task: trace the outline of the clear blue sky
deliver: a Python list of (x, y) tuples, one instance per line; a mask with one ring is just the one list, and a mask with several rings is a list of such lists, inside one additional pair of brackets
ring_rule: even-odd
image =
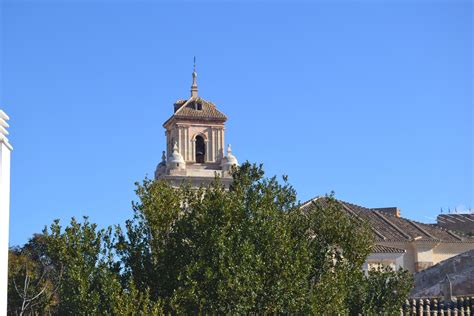
[(225, 137), (240, 161), (263, 162), (269, 175), (288, 174), (302, 201), (334, 190), (338, 198), (369, 207), (399, 206), (406, 217), (429, 223), (441, 209), (473, 207), (473, 6), (471, 1), (386, 1), (262, 2), (202, 2), (156, 3), (152, 1), (70, 1), (30, 1), (6, 0), (1, 5), (1, 85), (0, 106), (11, 116), (12, 170), (10, 243), (21, 244), (57, 217), (65, 223), (73, 216), (87, 215), (101, 226), (119, 223), (132, 216), (131, 202), (134, 198), (134, 182), (152, 176), (165, 144), (163, 122), (171, 115), (174, 101), (189, 96), (193, 56), (197, 55), (199, 95), (216, 103), (229, 118)]

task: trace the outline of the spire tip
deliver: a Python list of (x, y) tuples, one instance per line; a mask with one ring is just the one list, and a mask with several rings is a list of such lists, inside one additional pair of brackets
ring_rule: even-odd
[(191, 88), (191, 97), (197, 97), (198, 95), (198, 91), (197, 82), (196, 77), (197, 79), (196, 66), (196, 57), (194, 56), (193, 72), (192, 74), (193, 80)]

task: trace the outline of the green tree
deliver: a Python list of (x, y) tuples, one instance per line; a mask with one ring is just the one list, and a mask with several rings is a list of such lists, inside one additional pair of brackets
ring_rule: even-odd
[[(262, 166), (245, 163), (233, 172), (233, 184), (226, 189), (217, 178), (210, 186), (193, 189), (186, 183), (175, 189), (165, 182), (146, 179), (136, 187), (138, 202), (133, 202), (134, 217), (127, 221), (123, 230), (119, 226), (100, 229), (86, 218), (80, 223), (74, 219), (63, 230), (58, 220), (34, 238), (15, 255), (28, 253), (28, 257), (12, 260), (10, 283), (28, 273), (36, 280), (43, 266), (61, 276), (57, 292), (49, 284), (45, 291), (54, 295), (45, 296), (35, 311), (65, 315), (156, 315), (162, 313), (210, 314), (223, 313), (256, 313), (341, 314), (391, 314), (397, 311), (408, 293), (411, 282), (407, 271), (371, 271), (366, 277), (360, 268), (371, 249), (373, 238), (370, 227), (357, 216), (346, 213), (339, 202), (331, 195), (301, 206), (297, 201), (295, 191), (284, 176), (282, 182), (265, 177)], [(32, 272), (23, 272), (21, 260), (26, 260)], [(30, 289), (32, 294), (42, 288), (42, 281)], [(19, 302), (12, 300), (12, 309)]]
[(46, 313), (50, 313), (54, 312), (58, 299), (56, 292), (60, 282), (62, 272), (57, 270), (47, 261), (37, 255), (38, 253), (35, 247), (35, 242), (38, 237), (35, 235), (25, 247), (21, 248), (17, 247), (9, 250), (8, 289), (8, 315), (32, 315), (39, 312)]
[(62, 272), (58, 285), (54, 312), (61, 315), (133, 315), (137, 314), (146, 315), (157, 315), (160, 310), (160, 302), (151, 302), (146, 291), (140, 292), (135, 288), (133, 282), (128, 282), (122, 287), (120, 275), (120, 263), (114, 260), (114, 251), (112, 235), (112, 228), (98, 229), (96, 225), (91, 223), (85, 217), (82, 223), (77, 221), (73, 218), (68, 226), (63, 230), (57, 220), (48, 228), (44, 229), (43, 233), (26, 245), (24, 249), (35, 249), (34, 262), (44, 261), (49, 263), (50, 270)]
[(373, 238), (369, 225), (359, 218), (350, 216), (344, 212), (341, 205), (332, 195), (321, 199), (311, 205), (302, 209), (296, 201), (296, 191), (288, 184), (286, 176), (280, 184), (276, 178), (265, 178), (262, 167), (246, 163), (233, 172), (234, 181), (227, 191), (217, 179), (211, 186), (194, 190), (185, 184), (177, 188), (171, 188), (166, 182), (146, 180), (137, 186), (138, 202), (133, 204), (134, 218), (126, 222), (126, 230), (118, 232), (117, 252), (122, 259), (125, 267), (124, 277), (133, 279), (139, 290), (151, 289), (150, 296), (152, 300), (162, 299), (165, 310), (189, 313), (264, 313), (281, 312), (323, 314), (348, 314), (356, 300), (351, 290), (366, 281), (361, 268), (371, 249)]
[(361, 268), (366, 258), (369, 254), (373, 243), (373, 236), (368, 224), (359, 218), (350, 216), (342, 210), (342, 205), (331, 195), (314, 201), (308, 206), (302, 209), (305, 219), (299, 224), (306, 232), (311, 259), (310, 263), (311, 268), (309, 277), (311, 281), (311, 312), (317, 314), (347, 314), (350, 309), (351, 288), (362, 282), (363, 276)]
[(375, 269), (369, 270), (367, 276), (357, 285), (362, 289), (358, 304), (353, 304), (353, 314), (360, 313), (367, 315), (399, 315), (401, 307), (405, 301), (413, 285), (413, 277), (408, 271), (403, 269), (395, 270), (388, 266), (380, 266)]
[(234, 182), (227, 192), (218, 180), (209, 187), (193, 190), (185, 185), (173, 190), (167, 183), (145, 180), (136, 190), (141, 202), (134, 204), (135, 218), (126, 224), (126, 236), (122, 234), (118, 248), (129, 273), (139, 287), (153, 289), (153, 298), (163, 297), (169, 311), (188, 312), (295, 312), (304, 310), (308, 284), (309, 257), (305, 245), (292, 237), (292, 227), (287, 213), (297, 210), (295, 191), (288, 183), (279, 184), (275, 178), (264, 179), (262, 167), (245, 164), (234, 172)]

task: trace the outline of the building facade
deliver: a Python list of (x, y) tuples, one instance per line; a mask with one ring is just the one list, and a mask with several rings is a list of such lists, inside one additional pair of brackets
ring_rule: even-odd
[(390, 247), (377, 244), (373, 247), (371, 254), (367, 257), (362, 270), (367, 271), (372, 269), (376, 269), (381, 266), (388, 266), (396, 270), (403, 268), (404, 264), (404, 257), (406, 250), (398, 248)]
[[(368, 208), (342, 201), (339, 201), (342, 210), (350, 216), (362, 219), (369, 223), (375, 238), (375, 246), (365, 265), (367, 267), (383, 264), (406, 269), (413, 273), (421, 271), (449, 258), (474, 249), (474, 238), (434, 225), (421, 223), (401, 217), (399, 209), (395, 207), (385, 208)], [(301, 208), (307, 212), (313, 210), (316, 203), (324, 203), (324, 197), (318, 197), (303, 204)]]
[(7, 122), (10, 118), (0, 109), (0, 253), (0, 315), (6, 315), (7, 311), (7, 295), (8, 273), (8, 258), (9, 236), (9, 219), (10, 197), (10, 159), (12, 147), (9, 142), (7, 129), (9, 126)]
[(169, 182), (174, 186), (178, 186), (184, 182), (188, 182), (194, 187), (210, 184), (217, 176), (227, 188), (233, 179), (230, 173), (232, 166), (238, 165), (238, 161), (232, 153), (230, 143), (225, 152), (225, 123), (228, 119), (213, 103), (202, 98), (198, 95), (197, 74), (194, 68), (192, 75), (191, 95), (189, 99), (183, 100), (177, 100), (174, 104), (174, 112), (169, 119), (164, 122), (166, 141), (166, 151), (163, 151), (162, 160), (158, 165), (155, 172), (155, 180), (163, 179)]

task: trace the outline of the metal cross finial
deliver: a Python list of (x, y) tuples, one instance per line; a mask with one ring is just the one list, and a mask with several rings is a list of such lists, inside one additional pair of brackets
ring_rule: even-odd
[(196, 66), (196, 58), (194, 55), (194, 60), (193, 71), (192, 75), (193, 81), (191, 88), (191, 97), (197, 97), (198, 95), (197, 79)]

